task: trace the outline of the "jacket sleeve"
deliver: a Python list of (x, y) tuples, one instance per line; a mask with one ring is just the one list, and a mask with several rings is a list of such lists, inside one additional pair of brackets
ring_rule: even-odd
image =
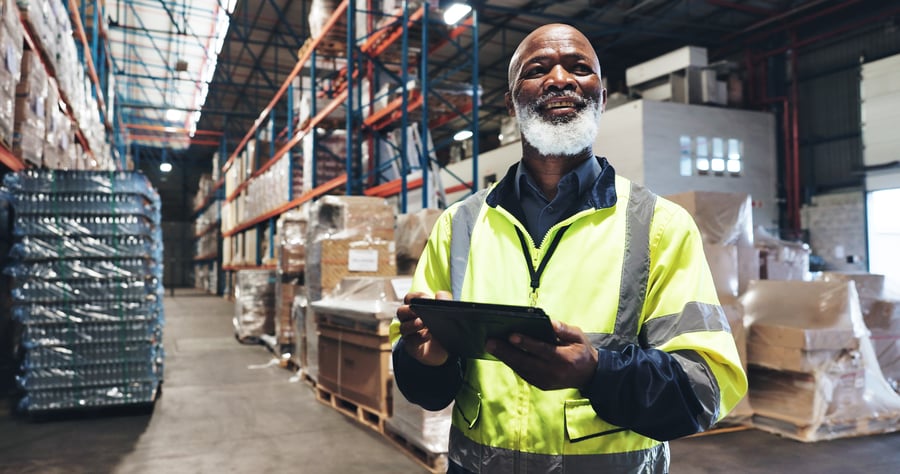
[(641, 315), (633, 315), (642, 319), (638, 344), (630, 344), (620, 350), (599, 349), (599, 359), (594, 379), (581, 392), (591, 403), (598, 415), (609, 422), (658, 440), (672, 439), (708, 429), (737, 404), (747, 391), (747, 382), (729, 326), (719, 302), (703, 249), (701, 237), (689, 213), (667, 202), (662, 211), (657, 210), (650, 243), (651, 255), (647, 292)]
[[(410, 356), (403, 347), (404, 341), (400, 339), (399, 322), (395, 316), (390, 327), (390, 338), (393, 345), (392, 357), (394, 374), (398, 389), (409, 401), (429, 410), (441, 410), (452, 402), (461, 386), (463, 378), (463, 361), (452, 356), (444, 366), (434, 367), (423, 365)], [(451, 207), (441, 215), (435, 225), (417, 264), (411, 287), (409, 292), (423, 292), (431, 296), (442, 290), (450, 291), (449, 262), (449, 247), (451, 227)]]

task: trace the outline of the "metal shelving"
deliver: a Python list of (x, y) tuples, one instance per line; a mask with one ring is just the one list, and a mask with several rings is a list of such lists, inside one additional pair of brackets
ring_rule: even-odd
[[(422, 207), (435, 207), (448, 204), (434, 199), (435, 173), (440, 169), (435, 151), (449, 144), (449, 138), (433, 144), (436, 129), (442, 129), (441, 138), (453, 135), (445, 130), (462, 122), (465, 128), (478, 132), (478, 41), (476, 12), (459, 25), (449, 26), (433, 19), (435, 13), (428, 4), (404, 3), (404, 8), (389, 13), (356, 8), (367, 2), (343, 0), (331, 13), (318, 36), (308, 39), (299, 50), (297, 63), (237, 146), (232, 150), (223, 168), (226, 175), (222, 227), (227, 246), (244, 237), (256, 240), (255, 262), (243, 260), (225, 265), (224, 269), (263, 268), (273, 259), (271, 241), (266, 255), (260, 254), (265, 233), (272, 240), (275, 220), (285, 212), (328, 193), (341, 192), (350, 195), (369, 195), (395, 198), (399, 212), (407, 212), (407, 191), (422, 188)], [(252, 213), (238, 213), (255, 181), (269, 179), (274, 172), (287, 173), (288, 185), (284, 195)], [(295, 184), (298, 149), (306, 141), (303, 170), (303, 188)], [(275, 133), (274, 113), (288, 103), (283, 131)], [(271, 148), (258, 156), (264, 156), (256, 166), (256, 150), (248, 160), (246, 151), (264, 140)], [(297, 117), (295, 98), (305, 99), (309, 114)], [(477, 183), (462, 181), (447, 190), (475, 189)], [(477, 176), (477, 132), (474, 139), (473, 176)], [(329, 135), (338, 152), (329, 152), (322, 142)], [(461, 90), (449, 91), (445, 84), (467, 83)], [(323, 164), (320, 156), (332, 161)]]

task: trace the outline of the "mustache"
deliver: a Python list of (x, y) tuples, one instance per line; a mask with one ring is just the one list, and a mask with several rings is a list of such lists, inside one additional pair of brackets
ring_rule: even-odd
[(581, 95), (574, 91), (570, 90), (565, 90), (563, 91), (546, 93), (535, 100), (530, 106), (531, 109), (535, 111), (545, 105), (552, 100), (557, 99), (568, 99), (574, 102), (578, 105), (584, 105), (590, 103), (590, 100), (586, 99)]

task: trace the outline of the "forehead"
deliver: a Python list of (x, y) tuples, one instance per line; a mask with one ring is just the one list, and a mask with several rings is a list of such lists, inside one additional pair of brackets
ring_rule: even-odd
[(537, 30), (525, 38), (519, 46), (510, 64), (510, 81), (512, 76), (521, 66), (530, 61), (538, 60), (545, 57), (562, 56), (584, 58), (591, 62), (596, 67), (600, 67), (595, 51), (590, 43), (578, 30), (562, 25), (555, 25)]

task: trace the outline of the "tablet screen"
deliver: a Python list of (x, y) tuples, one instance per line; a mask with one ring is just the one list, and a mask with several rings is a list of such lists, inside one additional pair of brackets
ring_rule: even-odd
[(410, 307), (423, 321), (435, 337), (449, 352), (463, 357), (496, 360), (493, 356), (485, 352), (484, 345), (488, 338), (506, 339), (510, 333), (518, 333), (550, 343), (555, 343), (557, 339), (549, 318), (541, 308), (532, 307), (417, 298), (411, 301)]

